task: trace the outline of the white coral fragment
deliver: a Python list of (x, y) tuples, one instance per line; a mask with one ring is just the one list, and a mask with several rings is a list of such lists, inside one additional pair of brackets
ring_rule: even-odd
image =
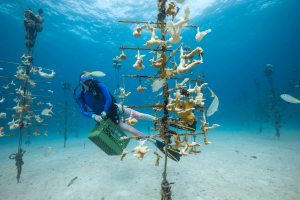
[(17, 95), (15, 99), (12, 100), (17, 103), (21, 101), (17, 98)]
[(131, 92), (130, 92), (126, 94), (125, 93), (125, 89), (123, 88), (121, 89), (121, 93), (123, 97), (124, 98), (130, 96)]
[(211, 29), (206, 30), (201, 32), (199, 32), (199, 27), (197, 27), (197, 33), (195, 37), (196, 41), (199, 42), (200, 42), (205, 35), (210, 32), (211, 32)]
[(30, 71), (30, 73), (35, 74), (38, 70), (34, 67), (32, 67)]
[(4, 127), (0, 127), (0, 137), (6, 136), (5, 135), (3, 131)]
[(31, 87), (36, 87), (36, 83), (32, 80), (27, 79), (29, 80), (28, 81)]
[(53, 69), (51, 74), (48, 74), (41, 71), (42, 69), (40, 66), (38, 71), (39, 75), (48, 79), (50, 78), (54, 78), (52, 77), (56, 74), (55, 73)]
[(20, 66), (17, 68), (18, 70), (16, 73), (16, 75), (14, 75), (17, 79), (24, 80), (29, 76), (25, 74), (27, 73), (24, 71), (22, 66)]
[(134, 57), (138, 59), (137, 60), (135, 64), (132, 66), (138, 70), (144, 69), (146, 67), (142, 64), (143, 60), (143, 57), (147, 55), (140, 55), (139, 49), (138, 51), (138, 55), (137, 55)]
[(132, 114), (133, 116), (132, 111), (133, 110), (129, 110), (131, 111), (130, 117), (126, 119), (126, 123), (130, 124), (131, 125), (135, 125), (138, 121), (134, 118), (133, 118)]
[(207, 134), (207, 131), (215, 128), (221, 126), (217, 124), (213, 124), (213, 126), (209, 127), (207, 127), (209, 123), (206, 122), (205, 113), (203, 113), (203, 120), (201, 120), (201, 129), (204, 133), (204, 143), (207, 145), (211, 143), (212, 142), (208, 142), (206, 132)]
[(10, 89), (9, 88), (10, 83), (9, 82), (7, 86), (1, 86), (6, 90)]
[(5, 119), (6, 117), (6, 113), (2, 112), (0, 114), (0, 118), (1, 118)]
[(21, 85), (19, 89), (15, 89), (17, 95), (18, 94), (23, 96), (24, 95), (24, 91), (22, 90)]
[(127, 154), (130, 152), (126, 152), (124, 148), (122, 155), (121, 156), (121, 161), (123, 161), (123, 159), (126, 155)]
[(14, 78), (10, 84), (14, 86), (16, 85), (14, 82)]
[(178, 154), (184, 155), (182, 156), (187, 156), (187, 153), (185, 153), (187, 150), (189, 146), (189, 145), (187, 141), (186, 144), (185, 144), (183, 149), (179, 151), (181, 152)]
[(35, 120), (39, 123), (43, 122), (43, 119), (40, 118), (39, 115), (35, 115)]
[(204, 106), (204, 102), (202, 102), (206, 99), (203, 99), (203, 93), (201, 93), (202, 88), (206, 85), (207, 85), (207, 83), (203, 83), (200, 87), (197, 85), (197, 82), (195, 86), (193, 89), (188, 89), (189, 94), (190, 93), (194, 93), (195, 91), (197, 95), (196, 96), (194, 100), (193, 100), (195, 105)]
[[(151, 61), (152, 65), (150, 65), (150, 67), (154, 67), (158, 69), (160, 69), (162, 67), (162, 63), (163, 59), (159, 53), (158, 51), (152, 51), (148, 53), (153, 53), (153, 59), (150, 59), (150, 63)], [(155, 54), (157, 54), (157, 59), (155, 62)]]
[[(175, 24), (171, 21), (167, 22), (168, 33), (171, 35), (171, 39), (170, 37), (169, 42), (174, 44), (179, 43), (182, 38), (180, 35), (182, 28), (188, 24), (186, 23), (190, 21), (189, 14), (190, 13), (189, 4), (185, 9), (185, 17), (184, 19), (180, 16), (180, 12), (179, 15), (179, 19), (180, 21)], [(179, 28), (176, 30), (177, 26)]]
[(19, 106), (19, 102), (17, 105), (18, 106), (13, 107), (13, 111), (14, 110), (19, 114), (21, 114), (23, 112), (23, 108)]
[(139, 86), (137, 89), (138, 92), (142, 92), (148, 88)]
[(136, 29), (137, 30), (133, 32), (134, 37), (140, 37), (142, 35), (141, 30), (146, 28), (147, 26), (148, 25), (144, 25), (140, 27), (141, 26), (137, 25)]
[(13, 130), (19, 127), (19, 124), (15, 123), (19, 121), (18, 120), (16, 121), (15, 122), (13, 118), (13, 121), (9, 122), (8, 125), (10, 126), (10, 130)]
[(161, 45), (166, 43), (167, 41), (158, 40), (158, 38), (159, 37), (155, 36), (155, 33), (156, 29), (155, 28), (150, 26), (150, 22), (148, 22), (148, 26), (147, 30), (150, 30), (151, 32), (151, 39), (146, 42), (147, 43), (143, 45), (149, 48), (153, 45)]
[[(183, 51), (182, 46), (180, 51), (181, 53), (180, 59), (180, 63), (178, 67), (177, 68), (177, 73), (179, 74), (183, 74), (187, 72), (190, 69), (198, 65), (203, 63), (202, 61), (202, 54), (203, 50), (199, 47), (198, 47), (189, 54), (187, 55), (183, 55)], [(192, 63), (189, 60), (187, 64), (185, 64), (185, 60), (193, 55), (197, 54), (198, 53), (201, 59), (201, 60), (195, 61), (197, 60), (193, 60)]]
[(139, 146), (135, 147), (134, 152), (135, 150), (135, 152), (134, 156), (138, 158), (140, 161), (143, 160), (144, 155), (151, 150), (149, 149), (148, 151), (148, 146), (143, 147), (143, 144), (144, 146), (146, 140), (142, 141), (143, 140), (139, 140)]

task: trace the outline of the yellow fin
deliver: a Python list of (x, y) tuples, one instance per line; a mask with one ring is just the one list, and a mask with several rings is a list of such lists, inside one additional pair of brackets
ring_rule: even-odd
[(212, 95), (212, 97), (216, 97), (216, 96), (212, 90), (208, 87), (207, 87), (210, 91)]
[(55, 113), (52, 112), (52, 108), (54, 107), (52, 107), (49, 109), (47, 110), (53, 114)]

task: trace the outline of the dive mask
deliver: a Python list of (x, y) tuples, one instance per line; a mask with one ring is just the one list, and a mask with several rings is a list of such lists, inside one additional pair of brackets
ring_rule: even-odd
[(78, 81), (82, 84), (88, 81), (88, 80), (92, 80), (94, 78), (89, 74), (88, 76), (87, 73), (83, 74), (80, 78), (80, 81)]

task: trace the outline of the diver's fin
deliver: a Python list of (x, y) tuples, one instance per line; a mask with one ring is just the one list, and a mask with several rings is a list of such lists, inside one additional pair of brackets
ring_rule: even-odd
[(178, 124), (172, 123), (169, 124), (169, 126), (183, 130), (196, 131), (196, 127), (197, 121), (194, 121), (192, 125), (188, 124), (189, 125), (185, 126), (184, 123), (180, 117), (179, 120)]
[[(168, 147), (169, 145), (168, 150), (168, 157), (172, 159), (173, 160), (178, 162), (179, 161), (181, 156), (183, 155), (179, 154), (180, 151), (177, 149), (173, 149), (169, 144)], [(147, 140), (155, 144), (160, 151), (165, 154), (165, 143), (155, 139), (151, 138)]]

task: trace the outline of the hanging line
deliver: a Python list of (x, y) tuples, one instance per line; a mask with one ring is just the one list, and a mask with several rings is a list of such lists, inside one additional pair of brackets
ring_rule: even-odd
[(123, 76), (123, 87), (125, 91), (125, 81)]
[(118, 87), (118, 81), (117, 74), (117, 70), (115, 66), (115, 73), (117, 85)]
[(117, 73), (119, 74), (117, 74), (118, 76), (117, 75), (118, 79), (117, 82), (119, 86), (119, 83), (120, 73), (119, 69), (120, 70), (119, 68)]
[[(51, 99), (51, 95), (49, 95), (49, 103)], [(52, 92), (51, 83), (50, 85), (50, 89)]]
[(187, 133), (187, 129), (186, 128), (186, 133), (184, 137), (186, 142), (188, 142), (189, 137), (188, 137)]

